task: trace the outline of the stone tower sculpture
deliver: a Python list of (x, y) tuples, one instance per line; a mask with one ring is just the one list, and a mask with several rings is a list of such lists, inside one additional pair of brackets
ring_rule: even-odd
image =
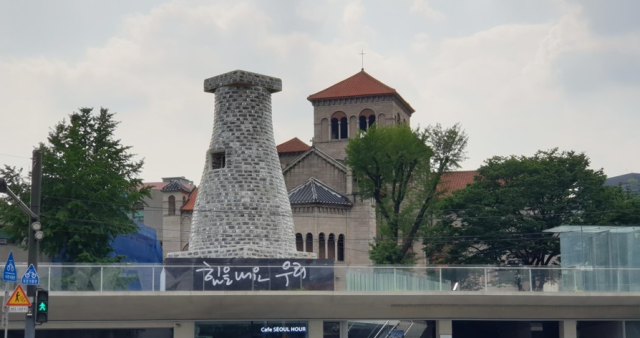
[(282, 90), (282, 83), (280, 79), (241, 70), (237, 70), (204, 80), (204, 91), (215, 94), (214, 126), (193, 215), (188, 251), (169, 253), (168, 258), (309, 258), (307, 254), (296, 250), (292, 213), (276, 149), (272, 123), (271, 94)]

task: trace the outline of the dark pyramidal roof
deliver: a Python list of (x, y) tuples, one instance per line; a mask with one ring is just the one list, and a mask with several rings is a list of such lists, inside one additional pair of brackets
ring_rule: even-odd
[(348, 206), (352, 205), (348, 198), (332, 189), (320, 181), (312, 177), (306, 182), (292, 189), (289, 193), (290, 204), (326, 204)]
[(168, 184), (161, 189), (161, 191), (166, 192), (179, 191), (183, 191), (189, 193), (191, 190), (176, 181), (172, 181), (172, 182)]

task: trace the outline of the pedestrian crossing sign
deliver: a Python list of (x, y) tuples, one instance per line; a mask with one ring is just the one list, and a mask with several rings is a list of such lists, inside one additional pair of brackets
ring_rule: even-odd
[(28, 298), (21, 285), (17, 285), (10, 298), (6, 301), (6, 306), (12, 307), (10, 306), (25, 306), (30, 307), (31, 303)]

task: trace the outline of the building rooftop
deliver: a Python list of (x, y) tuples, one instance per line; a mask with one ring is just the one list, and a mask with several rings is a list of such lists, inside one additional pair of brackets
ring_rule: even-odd
[(290, 204), (329, 204), (346, 206), (350, 206), (352, 205), (348, 198), (332, 189), (320, 181), (312, 177), (308, 181), (292, 189), (289, 193)]
[(193, 189), (189, 195), (188, 199), (184, 206), (180, 209), (183, 211), (193, 211), (194, 209), (195, 203), (197, 196), (198, 192), (198, 188), (196, 187), (197, 188)]
[(478, 172), (474, 170), (469, 170), (467, 171), (458, 171), (446, 172), (442, 175), (440, 184), (438, 188), (442, 191), (445, 191), (445, 194), (448, 195), (452, 192), (456, 190), (460, 190), (466, 188), (467, 185), (473, 183), (474, 179)]
[(193, 189), (191, 188), (186, 186), (176, 181), (173, 181), (164, 186), (161, 190), (161, 191), (166, 192), (178, 191), (189, 192)]
[(311, 95), (307, 99), (312, 102), (317, 100), (367, 96), (386, 95), (391, 95), (396, 97), (411, 113), (416, 112), (400, 95), (394, 88), (388, 86), (370, 75), (363, 70), (362, 71), (321, 91)]
[(310, 146), (305, 143), (296, 137), (293, 138), (279, 145), (277, 145), (277, 151), (279, 154), (290, 153), (304, 152), (310, 149)]

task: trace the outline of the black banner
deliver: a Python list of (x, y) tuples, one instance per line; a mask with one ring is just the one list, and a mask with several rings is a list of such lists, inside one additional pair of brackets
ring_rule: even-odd
[(309, 290), (334, 290), (334, 279), (333, 260), (303, 259), (262, 259), (240, 258), (167, 258), (165, 262), (165, 290)]

